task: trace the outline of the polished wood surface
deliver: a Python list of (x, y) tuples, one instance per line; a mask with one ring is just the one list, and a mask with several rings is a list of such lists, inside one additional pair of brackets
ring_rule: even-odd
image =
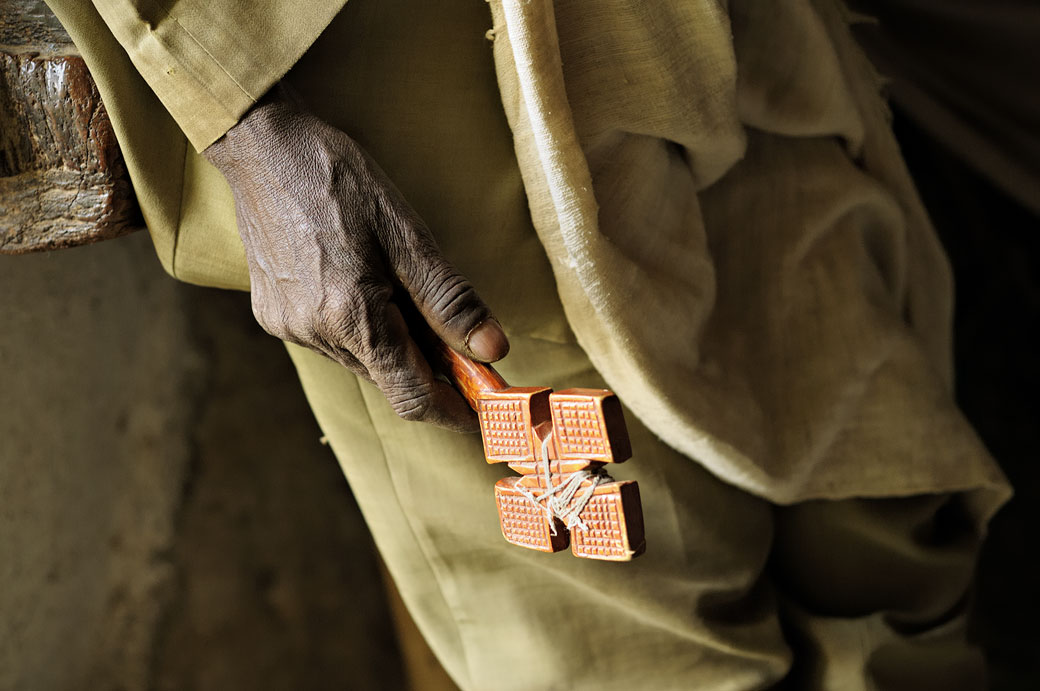
[(506, 463), (519, 475), (501, 479), (494, 488), (503, 537), (510, 543), (537, 551), (556, 552), (569, 548), (576, 557), (611, 561), (629, 561), (646, 550), (640, 494), (636, 482), (604, 481), (590, 477), (582, 481), (574, 498), (576, 502), (591, 490), (591, 496), (579, 515), (582, 526), (569, 529), (546, 510), (544, 501), (533, 501), (548, 489), (568, 482), (577, 472), (602, 470), (607, 464), (623, 462), (631, 457), (632, 451), (620, 402), (612, 391), (601, 389), (568, 389), (554, 393), (549, 387), (511, 387), (490, 365), (474, 362), (427, 333), (425, 339), (435, 366), (450, 379), (478, 414), (487, 463)]
[[(428, 347), (429, 353), (437, 359), (434, 365), (438, 365), (441, 372), (450, 377), (453, 383), (474, 409), (481, 395), (510, 388), (504, 379), (489, 365), (474, 361), (457, 352), (427, 330), (423, 335), (423, 341)], [(418, 317), (410, 314), (413, 321), (417, 321)]]

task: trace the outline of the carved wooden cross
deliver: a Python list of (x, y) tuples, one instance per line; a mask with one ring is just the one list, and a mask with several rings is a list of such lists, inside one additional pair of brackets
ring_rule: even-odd
[[(577, 557), (627, 562), (645, 551), (643, 519), (638, 484), (633, 481), (614, 482), (603, 470), (605, 464), (623, 462), (631, 456), (631, 448), (620, 402), (611, 391), (600, 389), (571, 389), (555, 392), (546, 387), (510, 387), (492, 367), (467, 359), (442, 343), (436, 343), (436, 354), (445, 371), (478, 414), (487, 463), (506, 463), (519, 474), (496, 482), (495, 493), (503, 536), (512, 544), (547, 552), (557, 552), (569, 547)], [(560, 517), (568, 518), (569, 527)]]

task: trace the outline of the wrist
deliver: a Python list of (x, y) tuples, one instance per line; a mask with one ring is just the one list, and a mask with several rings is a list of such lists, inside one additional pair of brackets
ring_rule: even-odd
[(219, 139), (202, 151), (202, 155), (226, 176), (230, 175), (239, 164), (255, 156), (263, 150), (257, 146), (263, 143), (270, 144), (278, 140), (281, 134), (291, 129), (290, 123), (304, 113), (298, 94), (280, 81), (269, 90)]

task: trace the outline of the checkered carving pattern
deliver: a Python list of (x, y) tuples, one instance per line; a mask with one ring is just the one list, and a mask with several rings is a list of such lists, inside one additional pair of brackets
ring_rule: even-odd
[(487, 455), (492, 458), (511, 457), (525, 457), (528, 453), (528, 432), (524, 417), (523, 402), (519, 400), (485, 400), (479, 402), (479, 414), (482, 435)]
[(601, 457), (608, 454), (602, 422), (602, 417), (595, 400), (571, 400), (552, 397), (551, 401), (554, 423), (554, 428), (561, 455), (567, 457), (579, 456), (594, 457)]
[(577, 528), (571, 529), (571, 541), (574, 554), (580, 556), (607, 558), (621, 558), (626, 556), (628, 547), (621, 517), (623, 510), (620, 491), (616, 488), (611, 492), (594, 495), (581, 513), (580, 517), (588, 528), (587, 532)]
[(542, 511), (531, 503), (526, 497), (518, 493), (513, 493), (496, 486), (495, 492), (503, 535), (511, 543), (526, 547), (543, 551), (552, 551), (550, 524)]

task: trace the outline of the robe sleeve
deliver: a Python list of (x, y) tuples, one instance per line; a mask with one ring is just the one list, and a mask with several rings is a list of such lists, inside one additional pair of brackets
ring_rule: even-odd
[[(92, 0), (98, 12), (146, 82), (180, 126), (195, 149), (201, 151), (224, 134), (271, 87), (292, 67), (345, 4), (346, 0), (312, 0), (304, 3), (287, 0)], [(52, 6), (69, 0), (49, 0)]]

